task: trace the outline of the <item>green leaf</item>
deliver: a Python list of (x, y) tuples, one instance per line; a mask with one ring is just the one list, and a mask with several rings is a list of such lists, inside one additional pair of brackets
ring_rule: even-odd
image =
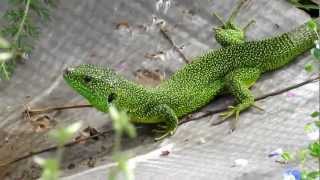
[(284, 152), (283, 153), (281, 156), (283, 160), (288, 161), (293, 160), (294, 157), (292, 153), (286, 151)]
[(315, 157), (320, 158), (320, 142), (318, 141), (316, 142), (315, 142), (309, 145), (308, 149), (310, 150), (310, 155)]
[(115, 158), (118, 164), (118, 168), (119, 172), (123, 172), (126, 177), (125, 179), (128, 180), (133, 180), (134, 178), (133, 168), (131, 167), (129, 163), (128, 158), (126, 155), (122, 154), (121, 154), (118, 156), (113, 157)]
[(128, 136), (132, 138), (135, 137), (136, 137), (136, 130), (134, 126), (130, 123), (130, 125), (129, 123), (126, 127), (126, 132)]
[(301, 180), (309, 180), (307, 179), (308, 177), (308, 172), (306, 170), (302, 170), (301, 175)]
[(13, 56), (14, 55), (10, 52), (4, 52), (0, 53), (0, 63), (2, 63), (12, 58)]
[(301, 149), (303, 150), (299, 150), (298, 153), (298, 157), (302, 164), (303, 163), (304, 163), (308, 154), (309, 150), (307, 149)]
[(308, 72), (309, 72), (309, 73), (313, 71), (313, 65), (309, 63), (305, 65), (304, 69)]
[(121, 134), (124, 133), (125, 133), (131, 137), (135, 137), (136, 135), (135, 127), (132, 125), (126, 112), (123, 111), (119, 112), (115, 106), (111, 105), (110, 104), (109, 111), (110, 115), (112, 120), (113, 120), (113, 126), (115, 131)]
[(312, 48), (314, 49), (311, 49), (311, 54), (318, 60), (320, 60), (320, 49), (316, 48)]
[(53, 131), (49, 133), (50, 137), (57, 141), (59, 145), (63, 145), (64, 144), (71, 139), (74, 134), (81, 128), (81, 123), (75, 123), (65, 128), (61, 128)]
[(36, 163), (40, 165), (43, 169), (41, 177), (42, 180), (58, 180), (59, 174), (59, 163), (57, 159), (44, 159), (39, 157), (35, 157), (34, 160)]
[(310, 116), (314, 118), (319, 117), (320, 116), (320, 112), (318, 111), (314, 111)]
[(314, 20), (310, 20), (309, 22), (308, 20), (307, 26), (310, 30), (317, 31), (317, 25), (315, 21)]
[(307, 180), (315, 180), (320, 177), (320, 171), (312, 171), (308, 173), (307, 176)]
[(303, 3), (303, 2), (302, 0), (301, 4), (299, 0), (288, 0), (289, 2), (298, 8), (303, 8), (307, 10), (315, 9), (319, 9), (320, 7), (317, 5), (311, 4), (307, 4)]
[(309, 123), (304, 126), (304, 131), (307, 133), (312, 132), (314, 130), (313, 127), (312, 123)]
[[(0, 27), (0, 35), (12, 41), (10, 46), (4, 41), (0, 38), (0, 48), (11, 48), (14, 52), (14, 58), (4, 64), (0, 62), (0, 80), (9, 78), (13, 72), (15, 66), (11, 66), (11, 64), (15, 64), (15, 61), (21, 58), (24, 53), (30, 53), (34, 46), (35, 41), (38, 39), (40, 32), (40, 25), (45, 23), (50, 19), (50, 15), (51, 7), (54, 7), (56, 3), (56, 0), (7, 0), (9, 9), (3, 14), (4, 23), (3, 24), (4, 26)], [(29, 11), (26, 10), (29, 9)]]
[(10, 44), (8, 41), (0, 36), (0, 48), (1, 48), (5, 49), (10, 48), (11, 45)]
[(120, 114), (118, 110), (117, 110), (115, 106), (111, 105), (110, 104), (109, 111), (110, 115), (113, 120), (119, 120), (120, 118)]
[(320, 7), (316, 5), (309, 4), (307, 5), (302, 5), (302, 8), (305, 8), (307, 10), (316, 9), (316, 10), (320, 9)]

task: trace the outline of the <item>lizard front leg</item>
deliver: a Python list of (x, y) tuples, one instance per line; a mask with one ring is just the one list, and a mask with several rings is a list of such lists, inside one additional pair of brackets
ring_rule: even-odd
[(236, 127), (236, 122), (238, 121), (240, 112), (241, 112), (247, 109), (253, 105), (254, 105), (254, 97), (250, 90), (249, 91), (249, 87), (253, 85), (260, 76), (261, 73), (259, 69), (253, 68), (242, 68), (229, 73), (225, 78), (225, 85), (227, 89), (235, 98), (238, 104), (235, 106), (229, 106), (229, 110), (220, 114), (224, 120), (234, 115), (235, 115), (235, 119), (232, 123), (232, 129), (233, 131)]
[(150, 113), (151, 113), (152, 118), (158, 119), (160, 121), (164, 123), (164, 125), (158, 125), (159, 129), (155, 129), (154, 132), (161, 133), (163, 134), (159, 137), (155, 138), (156, 142), (157, 141), (161, 140), (166, 137), (174, 134), (178, 126), (178, 119), (174, 111), (167, 105), (163, 104), (164, 105), (159, 105), (154, 107), (151, 111)]

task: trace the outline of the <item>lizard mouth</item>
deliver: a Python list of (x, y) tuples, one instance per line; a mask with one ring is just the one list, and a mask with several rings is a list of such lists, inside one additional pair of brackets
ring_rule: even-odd
[(70, 68), (65, 68), (63, 71), (63, 75), (64, 77), (69, 76), (72, 72), (73, 70), (74, 72), (74, 68), (72, 68), (68, 67)]

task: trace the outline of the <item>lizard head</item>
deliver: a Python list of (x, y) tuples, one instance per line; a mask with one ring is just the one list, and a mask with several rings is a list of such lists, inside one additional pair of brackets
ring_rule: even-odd
[(117, 100), (117, 87), (121, 81), (121, 77), (112, 71), (111, 69), (93, 65), (87, 64), (83, 64), (85, 65), (80, 65), (76, 67), (66, 68), (63, 73), (63, 76), (66, 82), (76, 91), (81, 95), (87, 99), (94, 107), (103, 112), (107, 112), (110, 104)]

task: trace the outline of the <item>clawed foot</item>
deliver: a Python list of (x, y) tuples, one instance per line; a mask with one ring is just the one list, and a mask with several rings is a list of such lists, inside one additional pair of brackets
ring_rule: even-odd
[(231, 130), (234, 131), (236, 127), (236, 121), (238, 121), (240, 112), (241, 111), (239, 107), (237, 106), (228, 106), (228, 110), (224, 112), (219, 115), (222, 119), (222, 121), (224, 121), (234, 115), (235, 115), (235, 119), (233, 120), (232, 120), (231, 124), (232, 122), (231, 126)]
[(256, 104), (254, 104), (251, 106), (263, 112), (265, 111), (263, 108)]
[[(234, 118), (231, 122), (231, 131), (234, 131), (236, 129), (237, 123), (239, 119), (239, 116), (240, 112), (244, 110), (245, 109), (241, 109), (241, 106), (237, 105), (239, 106), (228, 106), (228, 110), (224, 112), (223, 112), (219, 115), (221, 118), (221, 122), (222, 122), (231, 117), (234, 115), (235, 115), (235, 120)], [(263, 111), (264, 111), (264, 109), (255, 104), (252, 104), (251, 106), (258, 109), (258, 110)]]
[(168, 126), (164, 125), (159, 125), (158, 124), (157, 129), (153, 129), (152, 132), (159, 134), (163, 134), (159, 137), (155, 138), (155, 141), (158, 141), (163, 139), (174, 134), (176, 130), (176, 128), (169, 128)]
[(234, 115), (236, 115), (236, 119), (237, 119), (239, 118), (240, 110), (236, 105), (236, 107), (232, 106), (228, 106), (228, 110), (224, 112), (223, 112), (220, 114), (219, 115), (222, 119), (223, 121)]

